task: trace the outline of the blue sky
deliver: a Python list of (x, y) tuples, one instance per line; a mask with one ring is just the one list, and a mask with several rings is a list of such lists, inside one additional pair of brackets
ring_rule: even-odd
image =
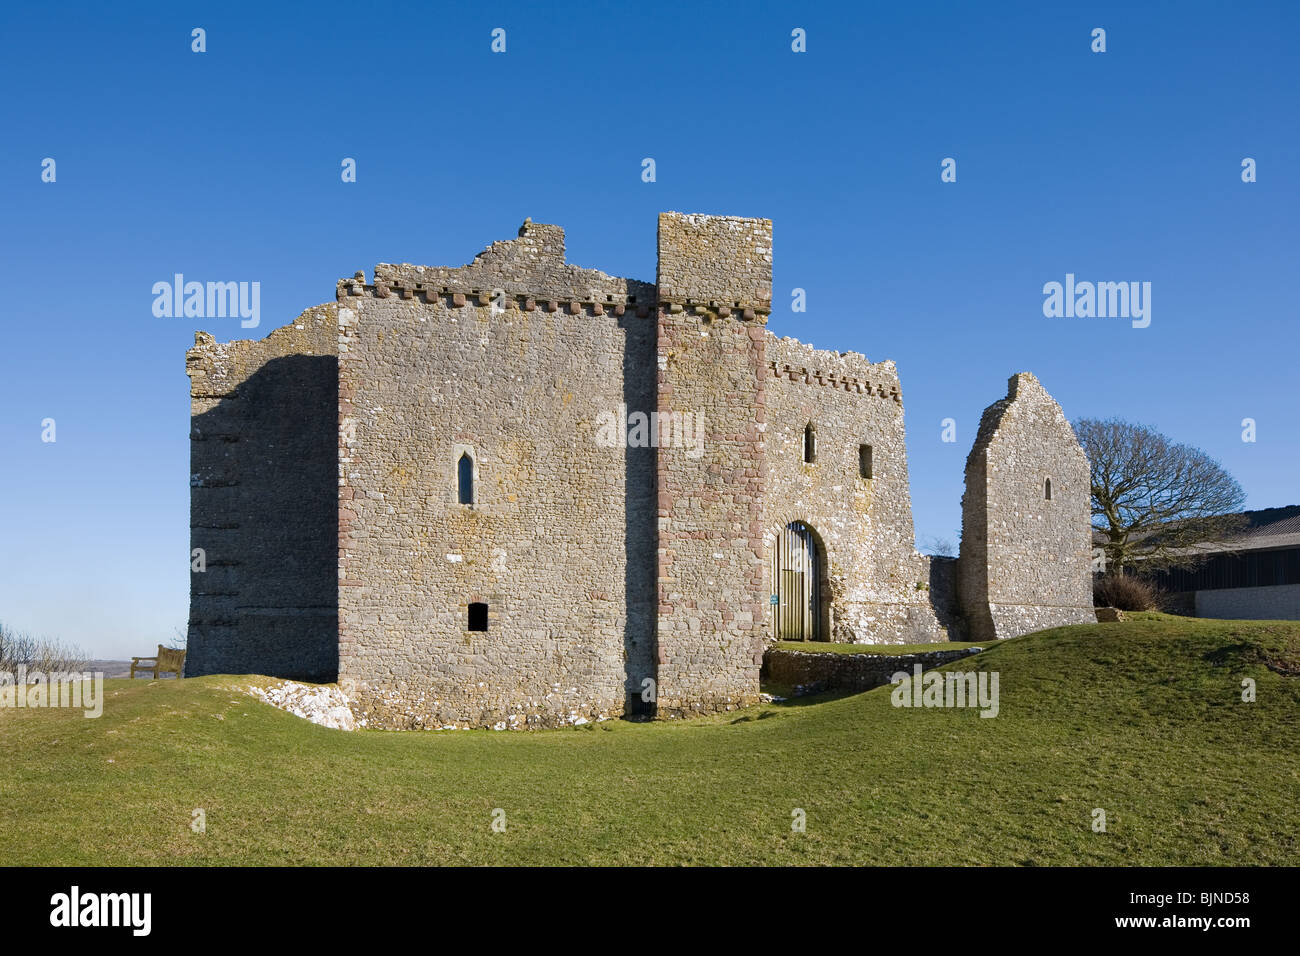
[[(23, 4), (7, 12), (3, 30), (4, 135), (0, 138), (0, 242), (7, 278), (0, 394), (0, 621), (78, 643), (99, 657), (141, 654), (185, 625), (188, 602), (188, 388), (183, 359), (197, 323), (222, 339), (246, 337), (237, 320), (155, 319), (150, 287), (180, 271), (191, 278), (261, 282), (262, 335), (333, 294), (335, 279), (384, 261), (461, 265), (492, 240), (512, 237), (524, 216), (565, 226), (570, 262), (653, 281), (656, 214), (665, 209), (774, 219), (774, 332), (899, 363), (917, 534), (957, 539), (963, 463), (982, 408), (1003, 395), (1010, 374), (1032, 369), (1072, 417), (1121, 415), (1208, 450), (1242, 482), (1252, 508), (1297, 503), (1296, 304), (1300, 87), (1300, 5), (1290, 3), (1026, 4), (579, 4), (547, 4)], [(1042, 286), (1069, 273), (1091, 280), (1152, 282), (1152, 325), (1140, 330), (1121, 319), (1045, 319)], [(358, 182), (340, 182), (342, 157), (357, 159)], [(942, 158), (957, 159), (957, 183), (940, 183)], [(808, 312), (789, 311), (792, 288), (807, 289)], [(506, 29), (507, 53), (489, 52), (492, 28)], [(191, 53), (191, 28), (207, 30), (207, 53)], [(1257, 160), (1258, 182), (1241, 182), (1242, 158)], [(941, 442), (941, 419), (957, 420), (957, 443)], [(1090, 52), (1092, 28), (1107, 30), (1105, 54)], [(807, 30), (807, 53), (790, 51), (793, 28)], [(40, 182), (43, 158), (57, 160), (57, 182)], [(641, 182), (642, 158), (656, 159), (657, 182)], [(57, 442), (41, 442), (42, 419), (56, 419)], [(1244, 417), (1257, 420), (1257, 442), (1240, 440)]]

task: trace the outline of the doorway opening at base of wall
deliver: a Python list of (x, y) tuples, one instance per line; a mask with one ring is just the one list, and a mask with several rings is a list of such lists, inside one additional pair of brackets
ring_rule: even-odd
[(813, 529), (806, 522), (794, 521), (778, 532), (772, 554), (771, 582), (775, 585), (771, 603), (776, 635), (779, 640), (809, 641), (825, 639), (822, 626), (822, 588), (824, 569), (824, 552)]
[(468, 630), (473, 631), (486, 632), (488, 629), (488, 604), (480, 602), (473, 602), (468, 604)]

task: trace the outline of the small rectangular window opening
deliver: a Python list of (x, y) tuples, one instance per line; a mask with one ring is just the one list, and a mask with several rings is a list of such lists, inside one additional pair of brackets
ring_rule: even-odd
[(486, 632), (488, 629), (488, 604), (480, 602), (473, 602), (468, 605), (468, 631)]
[(859, 447), (859, 465), (860, 477), (870, 480), (873, 476), (873, 461), (872, 446), (868, 444), (861, 444)]

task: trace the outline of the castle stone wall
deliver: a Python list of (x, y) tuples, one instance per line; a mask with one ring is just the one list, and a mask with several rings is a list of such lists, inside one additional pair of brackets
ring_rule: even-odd
[[(764, 513), (765, 553), (770, 554), (777, 534), (792, 521), (805, 521), (818, 536), (824, 553), (821, 637), (838, 642), (911, 643), (948, 640), (952, 616), (935, 612), (935, 597), (945, 611), (952, 603), (952, 576), (932, 575), (928, 559), (915, 553), (900, 383), (894, 362), (871, 363), (861, 354), (821, 350), (789, 338), (778, 339), (768, 333), (765, 448), (769, 476)], [(810, 424), (815, 432), (814, 462), (804, 462), (804, 430)], [(871, 478), (861, 477), (860, 445), (871, 445)], [(768, 606), (765, 616), (765, 635), (775, 640), (775, 615)], [(770, 559), (763, 564), (767, 590), (775, 594)]]
[[(628, 307), (629, 288), (651, 288), (564, 265), (562, 231), (526, 222), (518, 240), (495, 244), (462, 271), (380, 265), (372, 285), (353, 279), (340, 284), (339, 549), (340, 674), (372, 727), (549, 726), (623, 714), (631, 691), (654, 674), (654, 543), (653, 450), (601, 446), (596, 440), (601, 413), (652, 408), (655, 322), (647, 307)], [(465, 451), (472, 455), (476, 476), (473, 505), (458, 502), (457, 462)], [(488, 630), (469, 631), (468, 604), (488, 604)]]
[(201, 331), (186, 356), (191, 393), (191, 548), (204, 549), (207, 570), (191, 573), (191, 606), (185, 667), (188, 677), (214, 673), (253, 673), (315, 681), (333, 681), (337, 672), (336, 552), (337, 524), (336, 493), (337, 315), (333, 303), (307, 310), (293, 322), (261, 340), (220, 343)]
[(919, 664), (926, 671), (981, 652), (979, 647), (944, 650), (937, 647), (934, 651), (908, 654), (828, 653), (794, 651), (772, 647), (764, 655), (763, 677), (778, 684), (799, 696), (829, 691), (857, 693), (893, 683), (892, 677), (899, 672), (912, 675), (914, 665)]
[[(962, 537), (959, 573), (961, 601), (970, 630), (969, 640), (1010, 637), (1047, 627), (1095, 621), (1091, 592), (1090, 486), (1088, 461), (1060, 407), (1031, 373), (1011, 376), (1007, 397), (986, 408), (966, 466)], [(1051, 480), (1051, 499), (1046, 497), (1046, 481)]]

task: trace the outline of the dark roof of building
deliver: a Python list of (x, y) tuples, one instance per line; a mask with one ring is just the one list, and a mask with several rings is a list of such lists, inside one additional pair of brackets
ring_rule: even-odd
[[(1247, 522), (1246, 529), (1241, 533), (1216, 542), (1207, 542), (1194, 547), (1199, 551), (1241, 551), (1274, 549), (1300, 546), (1300, 505), (1278, 507), (1244, 511), (1240, 513)], [(1093, 542), (1096, 547), (1104, 546), (1107, 540), (1105, 534), (1093, 530)]]
[(1281, 507), (1242, 512), (1249, 522), (1249, 527), (1243, 536), (1263, 536), (1293, 534), (1300, 533), (1300, 505)]

